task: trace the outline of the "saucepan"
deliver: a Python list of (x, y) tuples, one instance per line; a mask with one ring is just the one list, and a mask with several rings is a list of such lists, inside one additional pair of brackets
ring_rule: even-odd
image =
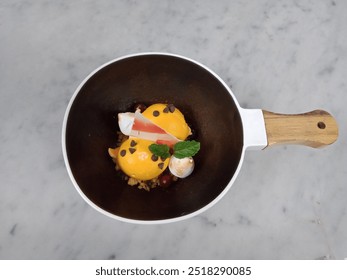
[[(196, 61), (179, 55), (164, 53), (142, 53), (125, 56), (108, 62), (91, 73), (79, 86), (71, 98), (64, 117), (62, 135), (62, 149), (67, 170), (74, 186), (87, 203), (105, 215), (126, 222), (149, 224), (179, 221), (199, 214), (216, 204), (231, 188), (240, 170), (246, 150), (251, 149), (261, 150), (276, 144), (299, 144), (317, 148), (332, 144), (338, 137), (337, 123), (330, 114), (322, 110), (316, 110), (301, 114), (285, 115), (258, 109), (249, 109), (241, 108), (231, 90), (219, 76), (207, 67)], [(118, 125), (117, 118), (118, 113), (128, 111), (136, 103), (150, 104), (159, 103), (172, 103), (183, 113), (189, 125), (194, 129), (195, 137), (201, 144), (201, 149), (195, 157), (195, 169), (191, 176), (178, 181), (168, 188), (156, 188), (148, 192), (130, 186), (115, 173), (114, 164), (109, 157), (107, 149), (116, 146)]]

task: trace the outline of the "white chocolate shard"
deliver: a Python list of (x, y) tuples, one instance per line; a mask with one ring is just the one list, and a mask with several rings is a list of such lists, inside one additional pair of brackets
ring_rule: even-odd
[(137, 109), (135, 113), (126, 112), (128, 113), (118, 113), (118, 121), (121, 132), (126, 135), (152, 141), (158, 144), (167, 144), (168, 146), (172, 146), (181, 140), (178, 139), (164, 130), (142, 115)]

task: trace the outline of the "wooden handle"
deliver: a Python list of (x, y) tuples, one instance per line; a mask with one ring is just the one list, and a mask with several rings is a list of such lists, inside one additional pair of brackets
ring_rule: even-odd
[(268, 147), (277, 144), (299, 144), (317, 148), (331, 144), (336, 141), (338, 134), (338, 127), (336, 122), (332, 115), (325, 111), (321, 110), (317, 110), (306, 113), (290, 115), (286, 114), (279, 114), (270, 112), (263, 110), (263, 114), (264, 118), (268, 143)]

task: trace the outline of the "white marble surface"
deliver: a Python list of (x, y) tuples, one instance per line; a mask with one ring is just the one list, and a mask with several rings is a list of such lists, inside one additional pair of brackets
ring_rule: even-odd
[[(297, 1), (262, 0), (258, 1), (47, 1), (26, 1), (2, 0), (0, 4), (0, 140), (0, 259), (267, 259), (343, 259), (347, 257), (347, 154), (346, 150), (347, 40), (347, 0)], [(242, 169), (233, 187), (217, 205), (197, 217), (174, 224), (148, 226), (126, 224), (106, 217), (88, 206), (75, 190), (66, 172), (61, 151), (61, 127), (66, 106), (75, 89), (88, 73), (108, 60), (127, 54), (141, 51), (160, 51), (178, 53), (202, 62), (219, 74), (230, 86), (242, 106), (248, 108), (261, 108), (284, 113), (296, 113), (322, 108), (332, 112), (339, 123), (340, 135), (338, 143), (321, 150), (295, 146), (279, 147), (258, 152), (247, 152)]]

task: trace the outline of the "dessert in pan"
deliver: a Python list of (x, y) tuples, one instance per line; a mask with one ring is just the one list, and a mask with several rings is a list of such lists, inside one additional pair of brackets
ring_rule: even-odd
[(130, 186), (136, 186), (140, 189), (148, 191), (153, 188), (160, 187), (167, 187), (179, 179), (183, 179), (191, 174), (194, 168), (194, 161), (193, 156), (200, 150), (200, 143), (192, 138), (192, 131), (181, 111), (172, 104), (166, 104), (159, 103), (148, 106), (140, 103), (135, 106), (135, 112), (118, 113), (118, 124), (119, 126), (117, 146), (113, 148), (109, 148), (108, 152), (115, 164), (115, 169)]
[(234, 183), (243, 163), (246, 150), (261, 150), (279, 144), (298, 144), (316, 148), (332, 144), (338, 139), (338, 126), (333, 116), (325, 111), (319, 110), (298, 114), (279, 114), (260, 109), (243, 109), (226, 83), (213, 71), (196, 61), (179, 55), (156, 53), (146, 53), (126, 56), (111, 61), (101, 66), (89, 75), (77, 89), (69, 103), (64, 119), (62, 139), (64, 159), (71, 179), (77, 190), (88, 203), (103, 214), (124, 221), (138, 223), (163, 223), (181, 220), (197, 215), (216, 204), (228, 191)]

